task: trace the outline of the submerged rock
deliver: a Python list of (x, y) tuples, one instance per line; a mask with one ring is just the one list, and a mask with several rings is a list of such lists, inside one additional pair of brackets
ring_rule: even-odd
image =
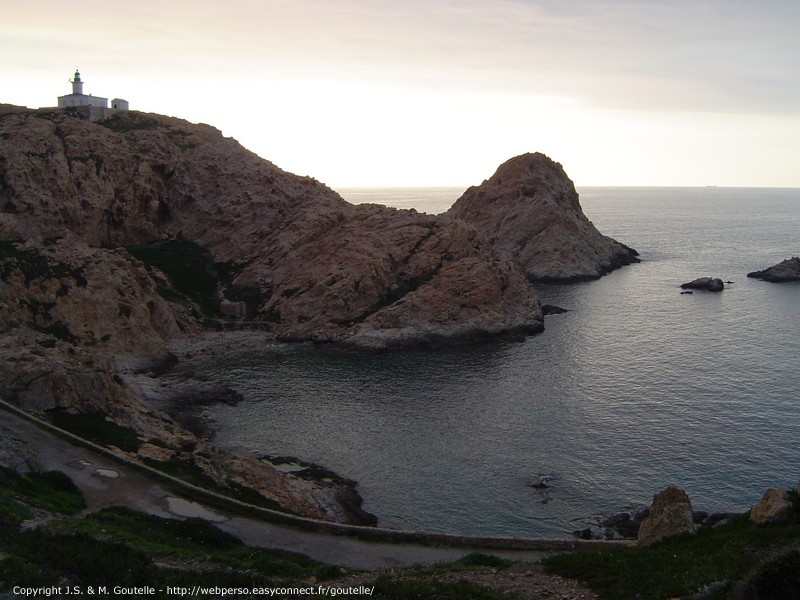
[(529, 278), (536, 282), (565, 282), (595, 279), (619, 267), (639, 261), (636, 251), (600, 233), (582, 211), (574, 185), (560, 165), (541, 153), (519, 155), (503, 163), (491, 177), (479, 186), (469, 188), (454, 204), (446, 214), (471, 224), (484, 234), (504, 257), (512, 258), (520, 264)]
[(747, 277), (760, 279), (765, 281), (779, 283), (783, 282), (800, 281), (800, 257), (792, 257), (764, 270), (748, 273)]
[(569, 312), (569, 310), (555, 305), (546, 304), (541, 307), (543, 316), (562, 314)]
[(720, 278), (702, 277), (681, 285), (681, 289), (694, 289), (703, 290), (711, 292), (721, 292), (724, 288), (724, 283)]

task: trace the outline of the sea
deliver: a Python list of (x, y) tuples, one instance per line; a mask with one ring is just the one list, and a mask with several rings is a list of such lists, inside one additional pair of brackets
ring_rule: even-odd
[[(770, 486), (794, 487), (800, 478), (800, 283), (773, 284), (745, 277), (748, 272), (763, 269), (800, 253), (800, 189), (590, 187), (578, 189), (583, 210), (600, 231), (638, 250), (642, 261), (588, 283), (535, 286), (541, 302), (561, 306), (570, 312), (545, 317), (545, 331), (522, 340), (489, 342), (443, 349), (361, 354), (303, 345), (276, 345), (232, 354), (204, 365), (208, 374), (227, 382), (245, 396), (237, 406), (211, 406), (207, 413), (217, 430), (216, 441), (222, 448), (264, 455), (288, 455), (322, 465), (358, 482), (365, 509), (377, 515), (382, 527), (473, 535), (562, 538), (608, 515), (649, 505), (653, 495), (672, 483), (686, 490), (696, 511), (746, 511)], [(444, 212), (464, 190), (452, 188), (419, 189), (346, 189), (339, 192), (352, 203), (372, 202), (431, 213)], [(680, 284), (702, 276), (720, 277), (727, 283), (723, 292), (681, 294)]]

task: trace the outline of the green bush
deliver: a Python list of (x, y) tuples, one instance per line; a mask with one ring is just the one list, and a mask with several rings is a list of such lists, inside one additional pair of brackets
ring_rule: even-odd
[(732, 519), (727, 525), (703, 529), (694, 535), (688, 534), (665, 539), (647, 548), (628, 547), (578, 550), (545, 558), (543, 563), (548, 571), (583, 581), (603, 598), (625, 600), (630, 598), (653, 599), (684, 596), (696, 593), (715, 582), (740, 580), (770, 549), (787, 546), (800, 538), (800, 525), (760, 527), (749, 522), (744, 515)]
[[(198, 305), (203, 314), (208, 317), (219, 316), (219, 304), (217, 294), (219, 283), (219, 275), (214, 269), (212, 255), (208, 250), (192, 242), (176, 238), (147, 245), (127, 247), (128, 252), (141, 261), (160, 270), (167, 275), (175, 290)], [(160, 294), (170, 301), (177, 301), (175, 294), (167, 290), (159, 290)]]
[(0, 513), (12, 522), (17, 523), (30, 517), (31, 513), (21, 502), (47, 510), (69, 515), (75, 514), (85, 507), (85, 501), (82, 493), (68, 476), (61, 472), (55, 471), (43, 472), (33, 472), (22, 475), (11, 469), (3, 467), (0, 470)]
[(49, 415), (50, 419), (53, 424), (82, 438), (104, 446), (115, 446), (127, 452), (137, 452), (142, 443), (133, 429), (122, 426), (110, 421), (102, 413), (72, 414), (62, 411), (52, 411)]

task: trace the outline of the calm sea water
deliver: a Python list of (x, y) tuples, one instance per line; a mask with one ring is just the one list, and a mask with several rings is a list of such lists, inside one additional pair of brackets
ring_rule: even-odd
[[(583, 210), (603, 232), (639, 250), (643, 261), (586, 284), (537, 286), (542, 301), (568, 308), (568, 314), (546, 317), (545, 332), (520, 342), (500, 342), (435, 351), (414, 351), (377, 355), (343, 354), (320, 348), (276, 346), (206, 365), (207, 371), (241, 391), (247, 400), (234, 407), (214, 406), (209, 411), (218, 428), (217, 442), (224, 447), (262, 454), (289, 454), (324, 465), (358, 481), (365, 505), (385, 526), (461, 533), (561, 537), (594, 516), (648, 503), (653, 494), (672, 482), (686, 489), (696, 508), (708, 510), (746, 510), (770, 486), (796, 484), (800, 471), (800, 284), (773, 284), (745, 278), (746, 273), (800, 253), (800, 189), (667, 188), (588, 188), (580, 190)], [(353, 202), (376, 202), (429, 212), (443, 212), (462, 190), (344, 190), (343, 196)], [(706, 274), (731, 282), (722, 293), (679, 294), (678, 284)], [(543, 475), (553, 476), (546, 491), (529, 487)]]

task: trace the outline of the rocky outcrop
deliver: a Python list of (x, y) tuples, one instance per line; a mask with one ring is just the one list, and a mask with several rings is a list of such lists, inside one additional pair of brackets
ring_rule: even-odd
[(462, 223), (378, 206), (352, 206), (316, 180), (287, 174), (207, 125), (193, 125), (177, 119), (133, 112), (123, 113), (92, 124), (66, 111), (19, 111), (0, 113), (0, 205), (10, 224), (26, 241), (76, 237), (92, 247), (124, 247), (149, 245), (158, 252), (158, 242), (169, 239), (186, 240), (209, 253), (208, 268), (216, 272), (216, 288), (210, 291), (217, 310), (204, 309), (206, 316), (222, 316), (218, 308), (286, 340), (344, 343), (353, 346), (382, 347), (450, 342), (505, 333), (534, 332), (543, 327), (537, 299), (517, 266), (499, 259), (484, 237)]
[(664, 538), (685, 533), (693, 533), (694, 529), (691, 503), (686, 493), (681, 489), (675, 486), (669, 486), (661, 492), (655, 495), (648, 515), (640, 524), (637, 541), (638, 546), (648, 546)]
[(316, 180), (291, 175), (249, 152), (213, 128), (166, 117), (129, 112), (92, 124), (70, 110), (30, 110), (2, 105), (0, 112), (0, 389), (3, 398), (38, 415), (84, 413), (135, 431), (134, 448), (117, 449), (133, 460), (194, 470), (222, 486), (242, 485), (292, 512), (322, 519), (372, 524), (374, 517), (364, 512), (353, 482), (301, 479), (254, 458), (223, 454), (148, 401), (136, 373), (161, 371), (175, 361), (167, 346), (183, 333), (199, 330), (211, 322), (219, 326), (247, 326), (271, 333), (273, 339), (334, 343), (361, 348), (447, 343), (509, 333), (535, 332), (543, 328), (539, 303), (524, 273), (514, 262), (500, 259), (485, 237), (464, 223), (376, 206), (352, 206)]
[(446, 214), (474, 226), (485, 235), (504, 257), (513, 257), (522, 267), (530, 280), (541, 282), (563, 282), (595, 279), (621, 266), (639, 261), (636, 251), (600, 233), (582, 212), (574, 185), (565, 173), (562, 166), (540, 153), (523, 155), (510, 159), (499, 167), (494, 175), (479, 186), (469, 188), (456, 202)]
[(765, 281), (777, 283), (795, 281), (800, 281), (800, 257), (792, 257), (764, 270), (748, 273), (747, 277), (760, 279)]
[(698, 290), (703, 290), (711, 292), (721, 292), (724, 288), (724, 283), (720, 278), (702, 277), (687, 283), (681, 284), (681, 289)]
[(785, 522), (788, 520), (792, 507), (789, 495), (783, 488), (778, 487), (766, 490), (759, 502), (751, 509), (749, 520), (757, 524), (775, 524)]
[(4, 427), (0, 427), (0, 467), (11, 469), (21, 474), (39, 470), (38, 460), (35, 449), (25, 440), (13, 431)]

